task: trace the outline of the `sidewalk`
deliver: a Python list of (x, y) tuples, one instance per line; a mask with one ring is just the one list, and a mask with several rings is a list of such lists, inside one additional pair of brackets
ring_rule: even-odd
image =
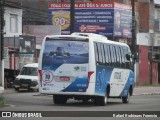
[(4, 87), (1, 87), (0, 85), (0, 94), (4, 93)]
[(137, 86), (134, 88), (133, 95), (146, 95), (159, 94), (160, 96), (160, 86)]
[[(146, 95), (159, 94), (160, 96), (160, 86), (137, 86), (134, 88), (133, 95)], [(9, 89), (5, 89), (4, 92), (6, 94), (15, 93), (17, 92), (13, 89), (15, 88), (7, 88)], [(1, 88), (0, 91), (0, 95), (2, 91), (2, 90)]]

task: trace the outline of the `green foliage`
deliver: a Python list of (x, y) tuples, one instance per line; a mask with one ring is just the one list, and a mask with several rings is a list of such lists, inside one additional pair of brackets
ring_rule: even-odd
[(4, 96), (2, 95), (0, 95), (0, 108), (5, 106), (4, 100)]

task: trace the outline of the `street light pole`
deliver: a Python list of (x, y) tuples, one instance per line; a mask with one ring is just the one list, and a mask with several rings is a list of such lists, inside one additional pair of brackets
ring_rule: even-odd
[(75, 18), (74, 20), (75, 14), (75, 0), (70, 0), (70, 34), (74, 32), (74, 28), (75, 26), (74, 22)]

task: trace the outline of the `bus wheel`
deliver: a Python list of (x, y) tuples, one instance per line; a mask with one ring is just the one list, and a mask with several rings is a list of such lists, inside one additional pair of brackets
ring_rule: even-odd
[(62, 95), (53, 95), (53, 100), (54, 104), (66, 104), (67, 100), (67, 97), (66, 97)]
[(15, 91), (19, 92), (19, 88), (18, 87), (14, 87)]
[(107, 92), (105, 96), (96, 97), (94, 100), (95, 105), (105, 106), (107, 104), (108, 100), (108, 94)]
[(123, 97), (122, 98), (122, 102), (125, 103), (129, 103), (130, 97), (130, 92), (128, 92), (127, 96)]

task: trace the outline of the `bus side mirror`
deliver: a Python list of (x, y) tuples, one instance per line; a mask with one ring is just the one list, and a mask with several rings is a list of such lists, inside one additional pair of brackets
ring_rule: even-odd
[(138, 53), (134, 53), (132, 56), (132, 59), (135, 61), (139, 60), (138, 59)]
[(128, 54), (126, 54), (126, 58), (129, 62), (130, 60), (130, 55)]

